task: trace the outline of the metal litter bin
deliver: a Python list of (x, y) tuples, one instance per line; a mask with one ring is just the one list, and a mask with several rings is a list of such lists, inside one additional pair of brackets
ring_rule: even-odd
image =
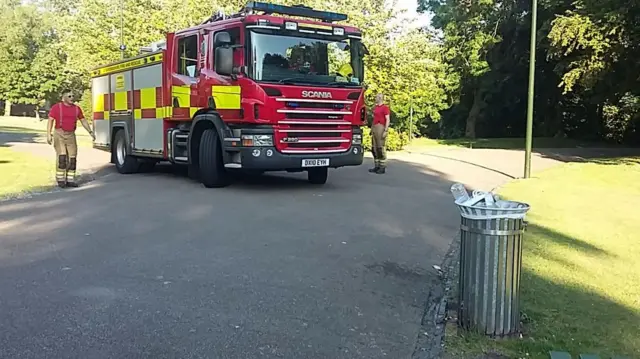
[[(501, 337), (519, 333), (520, 329), (520, 284), (522, 257), (522, 239), (526, 224), (524, 217), (530, 206), (524, 203), (495, 199), (491, 194), (475, 193), (470, 201), (455, 201), (461, 213), (461, 244), (460, 249), (458, 325), (465, 329), (494, 337)], [(486, 197), (491, 196), (489, 201), (478, 201), (478, 197)]]

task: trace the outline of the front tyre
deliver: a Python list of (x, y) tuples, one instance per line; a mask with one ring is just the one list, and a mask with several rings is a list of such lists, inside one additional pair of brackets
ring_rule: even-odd
[(199, 153), (199, 177), (204, 186), (208, 188), (217, 188), (227, 186), (229, 183), (229, 175), (224, 167), (221, 142), (217, 132), (215, 129), (208, 129), (204, 131), (200, 140)]
[(312, 184), (318, 185), (322, 185), (326, 183), (328, 175), (328, 169), (327, 167), (323, 167), (321, 168), (317, 168), (309, 169), (308, 172), (308, 181)]
[(114, 142), (112, 147), (112, 151), (117, 171), (122, 174), (129, 174), (138, 172), (140, 164), (136, 158), (130, 155), (125, 133), (123, 129), (117, 131), (114, 138)]

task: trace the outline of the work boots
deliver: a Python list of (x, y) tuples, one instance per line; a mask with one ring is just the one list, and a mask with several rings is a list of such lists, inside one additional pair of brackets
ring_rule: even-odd
[(373, 173), (377, 173), (379, 169), (378, 165), (377, 167), (376, 165), (375, 167), (368, 170), (368, 172)]
[(377, 166), (368, 170), (371, 173), (380, 174), (384, 174), (386, 173), (386, 169), (383, 167), (379, 167)]

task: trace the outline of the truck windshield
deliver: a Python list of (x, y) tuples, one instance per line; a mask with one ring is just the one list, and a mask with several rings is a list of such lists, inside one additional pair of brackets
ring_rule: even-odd
[(352, 58), (352, 54), (359, 53), (352, 50), (353, 41), (345, 40), (341, 41), (276, 34), (262, 33), (251, 31), (251, 58), (252, 62), (251, 77), (257, 81), (292, 84), (316, 84), (326, 86), (346, 87), (360, 86), (361, 78), (358, 70), (361, 59)]

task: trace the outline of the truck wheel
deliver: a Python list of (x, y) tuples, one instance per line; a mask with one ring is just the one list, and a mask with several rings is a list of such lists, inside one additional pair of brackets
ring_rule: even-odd
[(223, 187), (229, 184), (229, 177), (224, 167), (221, 142), (217, 132), (215, 129), (208, 129), (204, 131), (200, 140), (199, 153), (199, 177), (204, 186), (208, 188), (216, 188)]
[(308, 172), (308, 180), (311, 184), (322, 185), (326, 183), (328, 175), (328, 169), (327, 167), (323, 167), (321, 168), (317, 168), (309, 169)]
[(124, 130), (118, 130), (115, 136), (113, 145), (112, 150), (115, 161), (116, 168), (120, 174), (129, 174), (137, 172), (139, 169), (140, 164), (137, 159), (129, 154), (125, 132)]

